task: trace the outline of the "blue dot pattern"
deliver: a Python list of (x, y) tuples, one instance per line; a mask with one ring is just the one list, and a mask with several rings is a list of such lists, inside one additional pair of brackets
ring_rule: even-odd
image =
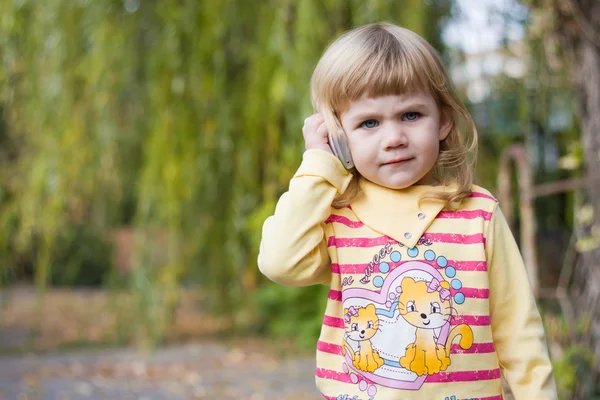
[(390, 257), (393, 262), (399, 262), (401, 260), (401, 256), (400, 252), (396, 251), (395, 251), (391, 253)]
[(451, 285), (453, 289), (458, 290), (462, 288), (462, 284), (460, 280), (458, 279), (454, 279), (451, 281)]
[(379, 271), (382, 273), (388, 273), (390, 269), (390, 267), (388, 263), (386, 262), (382, 262), (379, 266)]
[(444, 256), (440, 256), (439, 258), (438, 256), (437, 262), (438, 266), (443, 268), (447, 266), (448, 263), (446, 258)]
[(456, 276), (456, 271), (454, 267), (450, 266), (448, 266), (447, 268), (446, 266), (445, 272), (448, 277), (452, 278)]
[(374, 286), (379, 288), (383, 286), (383, 282), (384, 282), (383, 278), (381, 276), (377, 276), (373, 278), (373, 282)]
[(426, 260), (431, 261), (433, 261), (434, 260), (436, 255), (434, 254), (436, 253), (431, 250), (427, 250), (424, 255)]
[(465, 300), (465, 297), (463, 293), (457, 292), (454, 297), (454, 301), (458, 304), (463, 304)]
[(410, 257), (414, 258), (419, 254), (419, 250), (415, 247), (408, 249), (408, 251), (407, 252)]

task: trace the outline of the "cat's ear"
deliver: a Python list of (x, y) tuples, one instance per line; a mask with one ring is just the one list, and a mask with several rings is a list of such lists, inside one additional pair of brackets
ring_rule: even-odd
[(367, 305), (366, 310), (369, 312), (375, 312), (376, 310), (374, 304), (373, 305), (372, 303)]
[(401, 283), (402, 292), (405, 292), (411, 288), (416, 284), (413, 278), (409, 277), (404, 277)]
[(449, 289), (450, 287), (450, 283), (446, 281), (442, 281), (441, 283), (440, 281), (440, 286), (446, 289)]
[(348, 308), (345, 308), (344, 310), (344, 314), (347, 314), (348, 312)]

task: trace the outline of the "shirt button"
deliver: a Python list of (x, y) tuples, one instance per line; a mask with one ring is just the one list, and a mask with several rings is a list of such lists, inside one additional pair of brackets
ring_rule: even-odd
[(412, 236), (413, 235), (409, 232), (406, 232), (404, 235), (404, 236), (406, 239), (410, 239)]
[(418, 219), (423, 220), (426, 216), (424, 213), (420, 213), (417, 215)]

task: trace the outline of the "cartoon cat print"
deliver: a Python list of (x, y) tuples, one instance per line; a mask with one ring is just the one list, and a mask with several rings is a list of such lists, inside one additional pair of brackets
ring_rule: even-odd
[(470, 327), (465, 324), (458, 325), (451, 329), (445, 344), (437, 343), (438, 339), (435, 334), (434, 329), (440, 328), (450, 319), (453, 309), (450, 304), (450, 298), (449, 283), (445, 281), (440, 282), (434, 278), (430, 282), (422, 281), (416, 281), (410, 277), (405, 277), (401, 283), (401, 293), (399, 298), (398, 307), (401, 316), (409, 323), (417, 328), (415, 342), (408, 345), (405, 354), (399, 361), (401, 366), (419, 375), (434, 374), (446, 370), (450, 364), (450, 352), (452, 341), (460, 335), (459, 345), (464, 349), (469, 349), (473, 343), (473, 333)]
[(352, 359), (354, 366), (360, 370), (368, 372), (372, 372), (383, 365), (384, 361), (380, 356), (377, 350), (373, 349), (370, 339), (379, 331), (379, 319), (376, 313), (376, 308), (372, 303), (364, 307), (349, 307), (344, 310), (345, 330), (345, 337), (355, 341), (359, 342), (359, 349), (355, 352), (344, 337), (341, 351), (344, 355), (348, 352)]

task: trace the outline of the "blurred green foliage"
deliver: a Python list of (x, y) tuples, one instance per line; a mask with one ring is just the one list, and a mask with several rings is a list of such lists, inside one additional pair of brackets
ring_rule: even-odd
[(74, 225), (67, 230), (59, 232), (54, 238), (54, 243), (50, 244), (52, 251), (51, 263), (49, 267), (49, 284), (55, 286), (99, 286), (106, 281), (106, 276), (110, 271), (109, 267), (112, 262), (112, 248), (105, 240), (101, 233), (92, 229), (86, 225)]
[(308, 350), (313, 350), (321, 329), (323, 316), (328, 297), (329, 288), (323, 285), (317, 285), (305, 288), (288, 288), (282, 291), (280, 286), (270, 283), (264, 285), (256, 294), (255, 298), (257, 314), (249, 329), (250, 331), (257, 330), (262, 333), (266, 333), (272, 336), (287, 337), (292, 337), (301, 348)]
[(600, 399), (600, 385), (594, 372), (595, 364), (593, 353), (588, 346), (583, 344), (588, 342), (587, 337), (594, 334), (589, 313), (584, 313), (576, 320), (574, 325), (563, 316), (542, 307), (543, 314), (545, 314), (545, 326), (547, 334), (556, 349), (557, 345), (560, 350), (557, 354), (553, 354), (553, 365), (560, 399), (573, 399), (576, 392), (580, 398), (592, 400)]
[[(416, 30), (441, 48), (439, 19), (449, 16), (451, 1), (424, 2), (415, 0), (405, 2), (318, 0), (249, 2), (238, 0), (215, 2), (162, 2), (111, 1), (99, 2), (51, 0), (45, 2), (1, 0), (4, 15), (0, 23), (0, 38), (3, 54), (0, 79), (4, 117), (2, 136), (0, 187), (0, 254), (4, 276), (27, 276), (29, 270), (40, 287), (54, 283), (99, 284), (112, 263), (111, 234), (124, 227), (133, 229), (130, 287), (139, 305), (138, 336), (158, 341), (177, 301), (180, 282), (198, 283), (207, 294), (211, 308), (237, 321), (244, 312), (238, 305), (246, 296), (256, 294), (262, 310), (279, 296), (269, 296), (269, 291), (288, 292), (272, 285), (259, 290), (264, 280), (255, 268), (260, 229), (300, 161), (302, 151), (301, 122), (311, 111), (307, 82), (320, 55), (332, 38), (353, 26), (386, 19)], [(283, 313), (271, 315), (270, 324), (281, 316), (280, 326), (293, 320)], [(298, 307), (295, 296), (283, 297), (289, 307)], [(309, 298), (303, 300), (308, 310), (314, 309)], [(110, 272), (111, 281), (120, 275)]]

